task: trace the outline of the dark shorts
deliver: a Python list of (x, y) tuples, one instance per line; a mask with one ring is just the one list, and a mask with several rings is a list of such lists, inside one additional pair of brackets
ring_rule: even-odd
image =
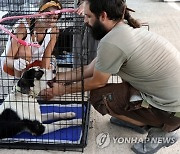
[[(105, 114), (109, 114), (117, 118), (123, 115), (130, 118), (143, 123), (147, 125), (156, 127), (161, 128), (165, 131), (169, 132), (178, 129), (180, 126), (180, 118), (173, 115), (176, 113), (167, 112), (154, 107), (150, 105), (147, 106), (149, 107), (143, 107), (142, 104), (143, 100), (136, 101), (132, 102), (129, 101), (132, 95), (140, 95), (139, 91), (134, 88), (129, 84), (126, 82), (124, 82), (120, 84), (108, 84), (107, 86), (94, 90), (91, 91), (90, 96), (90, 102), (94, 107), (97, 111), (104, 115)], [(93, 97), (99, 97), (99, 93), (100, 93), (104, 96), (108, 96), (103, 99), (103, 101), (94, 101)], [(108, 95), (105, 94), (107, 93)], [(109, 98), (110, 95), (110, 100)], [(102, 103), (100, 104), (97, 103)]]

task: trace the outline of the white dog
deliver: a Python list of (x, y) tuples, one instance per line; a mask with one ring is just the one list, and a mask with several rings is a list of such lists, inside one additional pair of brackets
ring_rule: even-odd
[[(47, 88), (47, 80), (52, 80), (54, 75), (52, 70), (41, 69), (38, 67), (34, 67), (24, 72), (22, 76), (14, 87), (12, 91), (6, 98), (0, 106), (0, 138), (4, 138), (11, 137), (23, 131), (27, 131), (34, 135), (39, 135), (47, 133), (58, 130), (58, 129), (65, 128), (76, 125), (82, 125), (82, 119), (76, 119), (68, 120), (76, 116), (74, 112), (58, 113), (50, 113), (43, 115), (40, 111), (40, 106), (37, 101), (36, 97), (42, 89)], [(61, 120), (54, 122), (50, 124), (43, 124), (43, 121), (47, 120), (51, 120), (53, 119), (68, 119), (66, 120)]]

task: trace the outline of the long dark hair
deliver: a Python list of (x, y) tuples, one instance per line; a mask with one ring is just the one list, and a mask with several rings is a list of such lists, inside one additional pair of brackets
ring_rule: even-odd
[(126, 7), (125, 1), (123, 0), (84, 0), (89, 3), (90, 9), (91, 12), (94, 13), (97, 18), (99, 18), (102, 12), (104, 11), (106, 12), (108, 17), (110, 20), (114, 20), (116, 21), (122, 19), (123, 19), (123, 17)]

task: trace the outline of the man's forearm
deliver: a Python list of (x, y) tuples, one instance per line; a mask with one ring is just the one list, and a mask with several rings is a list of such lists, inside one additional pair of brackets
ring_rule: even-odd
[[(82, 70), (82, 68), (78, 68), (76, 69), (75, 69), (71, 71), (63, 72), (59, 72), (56, 76), (56, 80), (66, 82), (71, 81), (71, 82), (75, 81), (79, 81), (83, 78), (81, 77), (85, 78), (85, 76), (83, 76), (82, 75), (82, 71), (84, 71), (84, 67)], [(84, 75), (84, 72), (83, 74)]]
[(92, 78), (88, 78), (84, 80), (84, 83), (83, 85), (82, 83), (83, 81), (81, 81), (74, 83), (70, 85), (65, 86), (64, 89), (65, 87), (64, 91), (64, 94), (76, 93), (77, 92), (82, 92), (82, 90), (87, 91), (88, 91), (98, 88), (105, 86), (105, 84), (102, 84), (92, 81)]
[[(53, 90), (52, 88), (53, 94), (53, 95), (60, 96), (64, 95), (65, 94), (78, 93), (76, 92), (88, 91), (99, 88), (105, 86), (108, 81), (108, 80), (111, 75), (112, 74), (106, 73), (104, 73), (99, 71), (95, 69), (94, 68), (94, 72), (93, 72), (91, 77), (87, 77), (86, 79), (78, 81), (79, 82), (73, 82), (69, 84), (61, 84), (57, 83), (57, 82), (53, 84)], [(87, 73), (86, 75), (88, 75)]]
[(95, 59), (88, 65), (86, 65), (82, 67), (84, 68), (80, 67), (71, 71), (63, 72), (58, 73), (56, 76), (56, 80), (68, 82), (69, 81), (73, 82), (74, 81), (79, 81), (83, 79), (89, 78), (93, 76), (93, 72), (95, 64)]

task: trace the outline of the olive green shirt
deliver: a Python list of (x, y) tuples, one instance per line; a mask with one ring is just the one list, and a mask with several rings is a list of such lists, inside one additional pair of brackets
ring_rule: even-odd
[(97, 59), (95, 67), (99, 71), (111, 74), (117, 74), (124, 80), (130, 83), (134, 87), (140, 91), (143, 99), (153, 106), (160, 109), (167, 111), (176, 112), (180, 112), (180, 55), (178, 50), (170, 43), (165, 39), (158, 35), (141, 28), (134, 29), (125, 24), (118, 24), (105, 36), (101, 40), (98, 46), (97, 53)]

